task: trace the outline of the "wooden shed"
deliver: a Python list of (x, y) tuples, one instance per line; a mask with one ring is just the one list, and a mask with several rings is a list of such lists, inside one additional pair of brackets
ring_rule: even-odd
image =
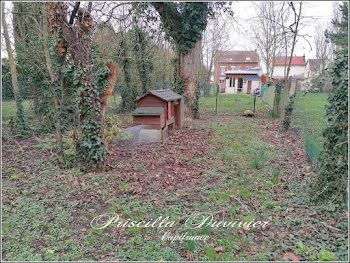
[(163, 143), (167, 135), (168, 129), (180, 129), (183, 127), (184, 117), (184, 97), (180, 95), (169, 89), (164, 90), (156, 90), (150, 91), (144, 94), (136, 99), (137, 103), (137, 109), (133, 113), (133, 125), (145, 125), (145, 129), (152, 129), (161, 130)]

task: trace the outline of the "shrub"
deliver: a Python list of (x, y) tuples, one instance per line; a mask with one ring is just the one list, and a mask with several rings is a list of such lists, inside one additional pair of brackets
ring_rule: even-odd
[(332, 84), (333, 86), (333, 90), (328, 100), (329, 104), (326, 109), (328, 126), (323, 132), (324, 142), (323, 149), (319, 158), (319, 174), (314, 188), (316, 195), (316, 199), (330, 199), (339, 201), (343, 198), (346, 198), (346, 191), (348, 172), (348, 164), (347, 160), (348, 152), (348, 72), (348, 57), (347, 50), (343, 50), (336, 59), (332, 68), (333, 78)]

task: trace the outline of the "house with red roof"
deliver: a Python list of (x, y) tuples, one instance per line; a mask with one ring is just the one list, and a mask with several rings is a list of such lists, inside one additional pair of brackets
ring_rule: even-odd
[[(292, 58), (289, 76), (293, 76), (297, 77), (304, 78), (305, 71), (306, 65), (305, 56), (293, 56)], [(284, 78), (285, 72), (288, 66), (289, 62), (289, 56), (288, 58), (284, 57), (276, 57), (274, 63), (273, 79), (274, 78), (279, 79)]]
[(261, 68), (259, 64), (259, 56), (256, 50), (252, 51), (253, 50), (236, 50), (234, 51), (219, 51), (216, 56), (215, 70), (214, 77), (216, 83), (219, 84), (219, 88), (220, 92), (224, 93), (237, 94), (241, 93), (246, 94), (253, 94), (254, 90), (260, 87), (261, 72)]

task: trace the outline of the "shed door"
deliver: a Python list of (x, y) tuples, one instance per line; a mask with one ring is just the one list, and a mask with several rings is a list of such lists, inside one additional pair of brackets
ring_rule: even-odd
[(248, 84), (247, 94), (250, 94), (251, 93), (252, 81), (250, 80), (249, 79)]

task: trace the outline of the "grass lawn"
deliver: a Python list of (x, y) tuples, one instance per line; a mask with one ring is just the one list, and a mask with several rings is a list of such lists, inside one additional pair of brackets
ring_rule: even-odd
[(109, 98), (107, 106), (107, 114), (113, 114), (117, 112), (118, 112), (118, 106), (120, 105), (121, 101), (121, 96), (118, 94), (114, 94)]
[[(2, 117), (4, 121), (8, 120), (12, 117), (16, 117), (16, 104), (14, 100), (9, 100), (7, 101), (2, 101)], [(121, 101), (121, 96), (116, 94), (109, 98), (109, 100), (107, 108), (107, 113), (111, 113), (116, 111), (117, 108)], [(31, 118), (33, 117), (33, 110), (32, 101), (30, 100), (25, 100), (22, 102), (24, 108), (25, 116)]]
[[(252, 95), (236, 94), (238, 95), (232, 94), (218, 94), (218, 114), (230, 114), (241, 115), (244, 110), (253, 110), (254, 102), (254, 98)], [(216, 102), (216, 98), (214, 95), (213, 97), (201, 98), (200, 103), (200, 110), (201, 114), (211, 114), (215, 113)], [(264, 105), (260, 103), (256, 103), (256, 110), (263, 112)], [(261, 98), (257, 98), (257, 102), (258, 100)]]
[[(166, 144), (146, 147), (137, 147), (133, 145), (116, 144), (110, 153), (108, 171), (101, 173), (82, 173), (76, 169), (60, 170), (54, 165), (53, 140), (50, 136), (20, 141), (22, 149), (9, 143), (3, 143), (3, 201), (2, 216), (3, 238), (3, 259), (12, 261), (31, 260), (91, 260), (141, 260), (146, 261), (187, 260), (252, 261), (281, 260), (287, 251), (293, 253), (301, 260), (347, 260), (347, 213), (335, 205), (327, 204), (317, 205), (310, 203), (308, 192), (308, 182), (315, 175), (304, 151), (302, 139), (294, 133), (280, 133), (278, 120), (270, 120), (260, 99), (257, 100), (257, 114), (253, 119), (240, 116), (245, 109), (252, 109), (252, 97), (248, 95), (219, 95), (219, 115), (215, 115), (215, 97), (200, 99), (201, 119), (186, 123), (185, 129), (171, 133)], [(203, 241), (179, 241), (161, 240), (162, 235), (168, 230), (161, 228), (118, 227), (113, 225), (101, 230), (93, 229), (90, 224), (94, 217), (108, 213), (117, 213), (122, 221), (146, 221), (162, 216), (168, 216), (177, 223), (168, 229), (173, 234), (208, 235), (210, 239)], [(213, 220), (231, 222), (237, 221), (248, 222), (253, 220), (268, 222), (265, 228), (233, 227), (207, 227), (189, 230), (185, 225), (187, 217), (194, 213), (213, 213)]]
[[(15, 117), (16, 115), (16, 104), (14, 100), (11, 100), (7, 101), (2, 101), (1, 105), (2, 109), (2, 120), (6, 122), (8, 120), (12, 117)], [(24, 100), (22, 103), (24, 110), (25, 117), (29, 117), (32, 118), (33, 114), (32, 100)]]

